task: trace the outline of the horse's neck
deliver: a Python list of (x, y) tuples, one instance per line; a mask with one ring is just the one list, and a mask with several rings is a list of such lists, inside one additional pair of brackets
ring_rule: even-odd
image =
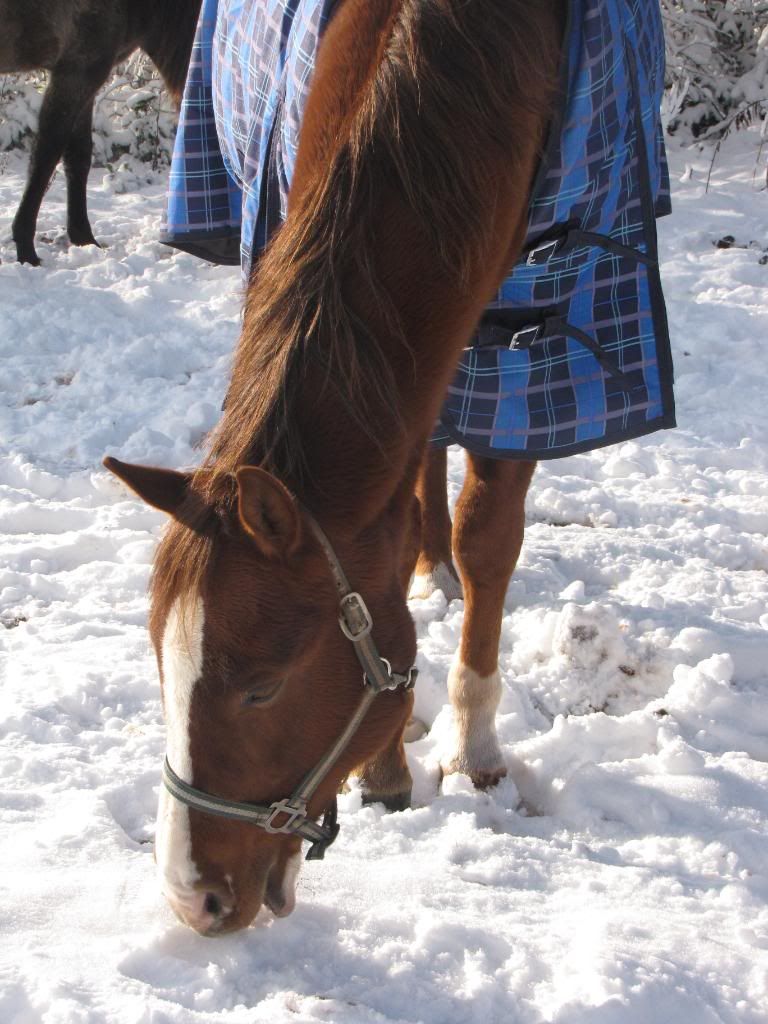
[[(327, 398), (316, 400), (318, 381), (306, 376), (302, 392), (291, 396), (312, 481), (310, 499), (329, 509), (350, 508), (368, 521), (402, 491), (430, 434), (461, 351), (507, 265), (511, 245), (522, 241), (527, 186), (538, 141), (538, 120), (524, 110), (517, 116), (526, 144), (511, 176), (509, 158), (503, 151), (468, 153), (465, 147), (483, 103), (481, 76), (472, 85), (481, 92), (475, 103), (465, 100), (466, 86), (453, 80), (455, 54), (467, 51), (463, 5), (448, 5), (446, 14), (433, 17), (438, 36), (431, 59), (422, 57), (420, 42), (409, 43), (409, 32), (419, 33), (420, 5), (397, 0), (377, 3), (343, 0), (337, 7), (323, 39), (305, 112), (291, 187), (286, 239), (295, 238), (299, 261), (310, 243), (320, 255), (312, 269), (315, 280), (324, 274), (340, 283), (331, 307), (345, 318), (367, 325), (391, 375), (389, 407), (381, 399), (364, 329), (339, 360), (332, 315), (318, 344), (337, 350), (336, 368), (363, 349), (368, 360), (361, 389), (337, 402), (329, 389)], [(489, 111), (500, 105), (495, 73), (486, 72)], [(407, 7), (415, 19), (410, 28), (396, 25)], [(318, 288), (303, 291), (311, 305)], [(290, 248), (285, 257), (286, 271), (294, 263)], [(388, 321), (387, 308), (396, 310), (396, 324)], [(513, 176), (514, 199), (505, 196)], [(326, 239), (334, 238), (334, 248), (323, 250)], [(386, 42), (394, 54), (383, 59)], [(271, 281), (279, 287), (279, 271)]]
[[(464, 294), (431, 288), (424, 257), (406, 248), (400, 258), (400, 311), (404, 336), (378, 335), (382, 354), (392, 374), (396, 407), (389, 409), (377, 388), (370, 383), (346, 402), (310, 374), (292, 397), (292, 410), (302, 442), (304, 468), (298, 481), (287, 480), (319, 515), (362, 525), (373, 521), (394, 504), (406, 515), (407, 500), (412, 494), (421, 454), (431, 433), (460, 354), (473, 327), (484, 294)], [(427, 318), (421, 313), (424, 307), (431, 311)]]
[(527, 198), (545, 128), (545, 110), (555, 76), (559, 36), (553, 13), (556, 3), (467, 4), (459, 0), (433, 6), (413, 0), (342, 0), (325, 33), (305, 111), (286, 222), (266, 252), (251, 288), (232, 399), (241, 412), (223, 425), (234, 428), (222, 447), (221, 470), (230, 472), (260, 450), (247, 444), (275, 422), (265, 405), (281, 410), (283, 427), (298, 437), (306, 471), (299, 480), (283, 477), (315, 511), (362, 523), (372, 522), (397, 499), (404, 515), (405, 495), (463, 348), (488, 301), (522, 244), (526, 226)]

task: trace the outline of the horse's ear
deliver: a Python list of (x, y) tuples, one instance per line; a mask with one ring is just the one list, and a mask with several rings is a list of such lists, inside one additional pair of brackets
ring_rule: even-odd
[(103, 465), (125, 483), (140, 497), (146, 502), (172, 516), (177, 512), (188, 493), (188, 487), (192, 474), (183, 473), (172, 470), (138, 465), (123, 462), (107, 455), (103, 461)]
[(296, 500), (282, 483), (266, 471), (256, 467), (241, 467), (236, 474), (238, 489), (238, 515), (244, 529), (267, 557), (274, 558), (290, 556), (300, 547), (302, 535), (301, 517)]

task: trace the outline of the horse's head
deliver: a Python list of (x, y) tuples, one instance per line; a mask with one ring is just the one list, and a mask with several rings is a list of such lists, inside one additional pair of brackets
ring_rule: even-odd
[[(204, 477), (128, 465), (109, 458), (105, 464), (148, 502), (173, 516), (155, 561), (150, 629), (159, 664), (167, 729), (167, 761), (180, 782), (214, 798), (267, 806), (292, 795), (338, 740), (357, 711), (364, 690), (361, 665), (339, 626), (339, 588), (327, 553), (314, 530), (311, 519), (282, 484), (259, 468), (239, 470), (228, 502), (212, 503), (202, 482)], [(301, 837), (214, 815), (184, 803), (161, 786), (155, 855), (166, 895), (179, 918), (203, 934), (218, 934), (248, 926), (264, 902), (279, 917), (292, 912), (300, 859)], [(400, 578), (400, 540), (386, 516), (361, 537), (332, 536), (334, 547), (356, 590), (362, 591), (375, 623), (373, 637), (396, 671), (408, 668), (415, 658), (415, 637)], [(378, 694), (339, 759), (330, 765), (308, 801), (309, 819), (316, 819), (330, 807), (346, 774), (379, 752), (402, 729), (410, 709), (410, 695), (402, 690)]]

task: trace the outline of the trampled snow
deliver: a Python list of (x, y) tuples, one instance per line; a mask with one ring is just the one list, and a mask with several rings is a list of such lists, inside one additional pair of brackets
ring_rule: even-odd
[[(751, 131), (729, 141), (704, 192), (710, 153), (672, 152), (675, 214), (659, 226), (677, 375), (679, 429), (539, 468), (530, 494), (525, 547), (508, 595), (501, 654), (504, 689), (498, 724), (510, 775), (493, 793), (477, 793), (463, 776), (438, 784), (438, 752), (450, 729), (445, 677), (461, 630), (463, 604), (438, 595), (411, 603), (420, 638), (417, 710), (431, 731), (408, 749), (415, 782), (413, 809), (393, 815), (362, 804), (356, 787), (340, 799), (342, 834), (325, 861), (304, 866), (293, 916), (276, 921), (264, 910), (249, 931), (213, 941), (178, 924), (155, 884), (152, 844), (164, 735), (156, 670), (145, 629), (147, 579), (162, 516), (139, 503), (99, 466), (103, 454), (174, 467), (194, 465), (200, 441), (216, 421), (239, 324), (239, 272), (206, 265), (157, 244), (164, 183), (93, 171), (89, 198), (101, 250), (70, 248), (64, 235), (63, 174), (44, 201), (38, 237), (39, 270), (14, 264), (8, 226), (22, 187), (23, 163), (8, 155), (0, 181), (0, 658), (0, 1020), (5, 1024), (316, 1024), (732, 1024), (768, 1022), (768, 273), (768, 200), (752, 178), (759, 138)], [(462, 455), (450, 459), (452, 494), (461, 486)]]

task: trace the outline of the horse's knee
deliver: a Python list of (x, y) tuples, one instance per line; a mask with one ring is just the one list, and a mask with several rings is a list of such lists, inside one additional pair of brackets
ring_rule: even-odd
[(475, 586), (485, 586), (512, 570), (519, 554), (523, 539), (525, 498), (535, 467), (533, 461), (509, 462), (471, 456), (468, 460), (467, 477), (464, 488), (457, 504), (454, 522), (453, 549), (462, 574)]

